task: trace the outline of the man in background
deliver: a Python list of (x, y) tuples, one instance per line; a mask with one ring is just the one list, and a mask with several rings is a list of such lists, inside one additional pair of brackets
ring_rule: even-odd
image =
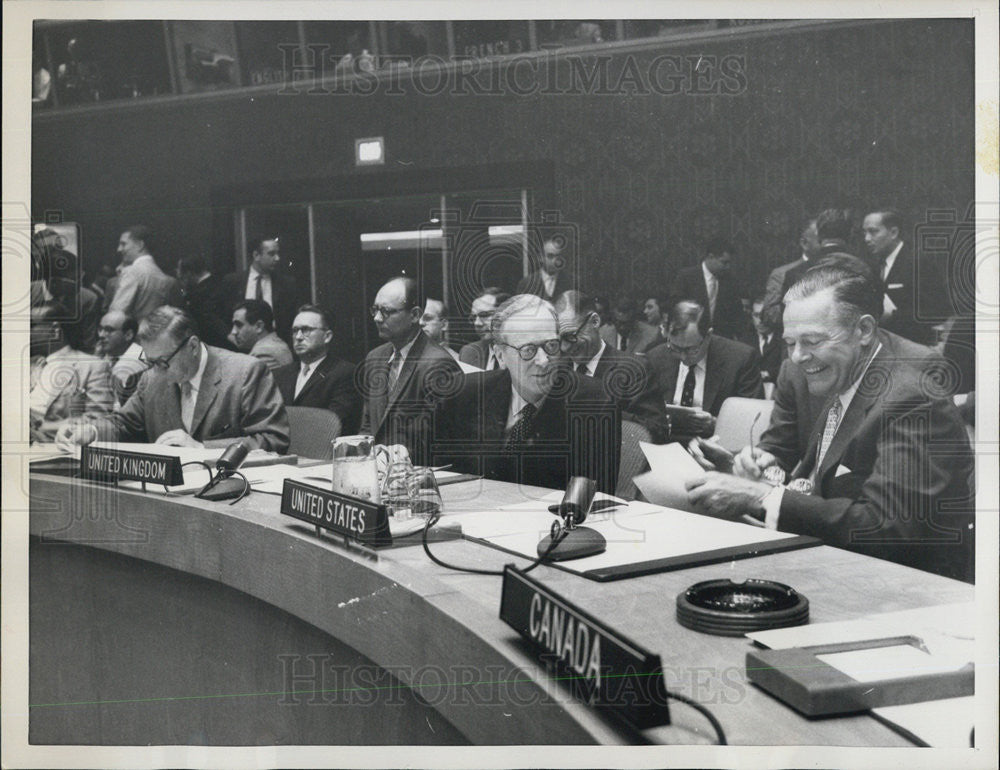
[(293, 357), (288, 345), (274, 332), (271, 308), (264, 300), (244, 300), (236, 305), (233, 312), (230, 339), (237, 350), (260, 359), (273, 371), (278, 368), (293, 363)]
[(473, 302), (471, 307), (470, 320), (479, 339), (462, 347), (460, 351), (460, 361), (480, 369), (487, 371), (502, 367), (500, 360), (493, 348), (490, 327), (491, 320), (498, 306), (509, 299), (509, 295), (497, 287), (488, 287)]
[(621, 295), (616, 298), (611, 310), (611, 322), (603, 325), (600, 330), (600, 336), (607, 345), (616, 350), (644, 356), (651, 348), (663, 343), (658, 331), (655, 327), (637, 319), (636, 301), (628, 295)]
[(122, 267), (117, 286), (108, 306), (109, 310), (119, 311), (140, 321), (161, 305), (176, 305), (182, 301), (178, 281), (162, 271), (150, 252), (152, 237), (150, 229), (144, 225), (132, 225), (121, 234), (117, 251)]
[(521, 279), (516, 288), (515, 294), (534, 294), (552, 303), (563, 291), (578, 288), (575, 274), (567, 268), (570, 256), (569, 245), (563, 237), (547, 238), (542, 245), (538, 268)]
[(292, 331), (293, 349), (298, 361), (281, 367), (274, 371), (274, 377), (286, 405), (319, 408), (334, 412), (340, 420), (342, 435), (356, 434), (361, 419), (362, 403), (354, 381), (355, 365), (337, 357), (331, 350), (333, 339), (333, 320), (330, 313), (314, 305), (303, 305), (293, 320)]
[(716, 238), (706, 245), (704, 255), (698, 265), (684, 268), (678, 272), (670, 293), (670, 303), (673, 307), (680, 300), (693, 300), (704, 308), (708, 317), (708, 324), (717, 335), (735, 340), (746, 337), (748, 324), (741, 300), (741, 283), (733, 278), (733, 267), (736, 251), (732, 244)]
[(135, 390), (141, 375), (148, 369), (141, 359), (142, 349), (135, 341), (138, 326), (135, 319), (118, 311), (108, 311), (101, 319), (98, 328), (98, 341), (95, 353), (108, 363), (110, 370), (110, 386), (115, 397), (115, 409), (125, 403)]
[(783, 297), (788, 288), (796, 282), (810, 265), (810, 260), (814, 260), (819, 256), (821, 251), (816, 219), (810, 219), (800, 235), (799, 244), (802, 253), (799, 259), (776, 268), (769, 273), (763, 303), (763, 317), (769, 328), (780, 336), (783, 307)]
[(194, 319), (205, 343), (217, 347), (230, 347), (231, 343), (228, 338), (230, 324), (228, 319), (225, 320), (219, 315), (226, 303), (221, 283), (208, 269), (204, 259), (200, 254), (179, 258), (177, 265), (177, 278), (180, 283), (184, 298), (184, 308)]
[[(778, 374), (784, 355), (784, 346), (781, 337), (771, 325), (765, 313), (765, 297), (758, 297), (753, 300), (751, 316), (754, 328), (754, 336), (753, 343), (759, 354), (761, 381), (767, 386), (773, 386)], [(783, 308), (783, 303), (778, 306)]]
[(299, 291), (293, 279), (281, 272), (278, 268), (281, 258), (279, 238), (262, 238), (252, 243), (249, 269), (223, 276), (222, 283), (222, 293), (227, 305), (221, 312), (227, 321), (232, 310), (240, 301), (247, 299), (267, 302), (272, 311), (274, 329), (283, 339), (287, 337), (296, 309), (301, 303)]

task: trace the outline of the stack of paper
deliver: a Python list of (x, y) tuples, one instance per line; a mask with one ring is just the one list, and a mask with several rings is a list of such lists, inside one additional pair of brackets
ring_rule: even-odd
[(690, 512), (695, 512), (689, 501), (685, 485), (690, 481), (702, 478), (706, 473), (681, 444), (676, 442), (662, 445), (656, 445), (639, 442), (652, 470), (634, 477), (634, 482), (646, 499), (659, 505)]

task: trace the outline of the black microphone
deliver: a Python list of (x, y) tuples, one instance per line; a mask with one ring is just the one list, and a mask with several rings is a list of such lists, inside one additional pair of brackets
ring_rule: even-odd
[(241, 440), (228, 446), (224, 452), (219, 458), (216, 463), (216, 469), (227, 476), (239, 468), (249, 453), (249, 448), (245, 442)]
[(553, 561), (560, 561), (600, 554), (606, 550), (607, 542), (602, 534), (590, 528), (580, 526), (590, 511), (596, 491), (596, 481), (584, 477), (573, 477), (569, 480), (563, 499), (556, 512), (563, 519), (564, 525), (560, 527), (558, 522), (553, 522), (552, 533), (541, 540), (537, 548), (538, 555)]
[(214, 500), (223, 500), (235, 498), (234, 503), (249, 493), (250, 485), (246, 478), (237, 470), (244, 461), (249, 452), (249, 446), (242, 439), (228, 446), (216, 462), (216, 474), (196, 496), (201, 499)]

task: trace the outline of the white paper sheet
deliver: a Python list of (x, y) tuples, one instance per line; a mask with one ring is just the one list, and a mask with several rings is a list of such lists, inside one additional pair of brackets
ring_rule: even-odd
[(689, 481), (701, 478), (705, 475), (704, 471), (682, 445), (676, 442), (660, 445), (640, 442), (640, 446), (650, 465), (650, 470), (635, 477), (634, 482), (647, 500), (662, 506), (690, 512), (696, 512), (689, 502), (685, 484)]

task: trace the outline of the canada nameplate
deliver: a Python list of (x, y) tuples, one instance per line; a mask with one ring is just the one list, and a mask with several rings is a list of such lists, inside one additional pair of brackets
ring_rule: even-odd
[(81, 477), (103, 481), (115, 481), (124, 480), (145, 482), (168, 486), (183, 484), (184, 479), (180, 459), (176, 456), (118, 450), (108, 447), (83, 446), (81, 450)]
[(284, 481), (280, 512), (371, 547), (391, 546), (391, 538), (386, 507), (361, 498), (330, 491), (290, 479)]
[(590, 705), (612, 713), (641, 729), (670, 723), (666, 692), (660, 657), (644, 649), (511, 565), (504, 567), (500, 618), (523, 636), (534, 649), (539, 660), (569, 686), (577, 698)]

